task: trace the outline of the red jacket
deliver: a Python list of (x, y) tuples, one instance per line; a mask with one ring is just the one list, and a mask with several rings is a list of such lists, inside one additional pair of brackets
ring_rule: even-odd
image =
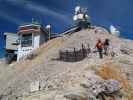
[(97, 42), (96, 44), (96, 48), (103, 48), (103, 43), (101, 42)]

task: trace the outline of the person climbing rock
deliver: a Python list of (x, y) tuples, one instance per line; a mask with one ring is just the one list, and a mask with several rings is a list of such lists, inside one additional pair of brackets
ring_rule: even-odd
[(98, 39), (95, 47), (96, 47), (99, 53), (99, 56), (102, 60), (103, 56), (103, 44), (101, 40), (102, 39)]
[(108, 53), (108, 52), (110, 44), (110, 40), (109, 39), (105, 39), (104, 44), (103, 42), (104, 49), (104, 53), (107, 57)]

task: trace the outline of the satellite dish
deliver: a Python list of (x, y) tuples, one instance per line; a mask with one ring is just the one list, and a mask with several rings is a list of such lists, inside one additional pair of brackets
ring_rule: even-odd
[(78, 19), (83, 20), (84, 18), (84, 14), (78, 14), (77, 17), (78, 15)]
[(111, 25), (110, 27), (110, 31), (112, 35), (116, 36), (120, 36), (120, 32), (115, 26)]
[(51, 25), (47, 25), (46, 28), (49, 29), (51, 28)]
[(77, 21), (78, 19), (78, 18), (76, 14), (73, 18), (74, 21)]
[(81, 9), (81, 7), (80, 6), (76, 6), (75, 8), (75, 12), (79, 12)]
[(88, 19), (89, 19), (89, 17), (86, 13), (85, 15), (85, 18)]

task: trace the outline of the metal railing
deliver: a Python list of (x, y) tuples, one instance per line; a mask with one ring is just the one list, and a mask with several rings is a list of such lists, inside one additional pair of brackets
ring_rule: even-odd
[(70, 62), (76, 62), (82, 60), (87, 57), (87, 54), (90, 53), (90, 48), (85, 48), (82, 44), (82, 48), (80, 50), (76, 50), (74, 47), (72, 51), (65, 50), (67, 51), (61, 51), (60, 49), (59, 54), (59, 59), (63, 61)]

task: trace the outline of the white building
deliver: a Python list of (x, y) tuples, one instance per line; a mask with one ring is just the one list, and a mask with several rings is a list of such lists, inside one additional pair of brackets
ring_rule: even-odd
[(120, 32), (115, 26), (111, 25), (110, 27), (110, 31), (112, 35), (117, 36), (117, 37), (120, 36)]
[(32, 54), (32, 51), (38, 48), (39, 48), (39, 46), (48, 40), (50, 35), (49, 34), (48, 30), (41, 25), (39, 24), (33, 23), (31, 24), (27, 24), (19, 26), (18, 34), (19, 38), (18, 52), (17, 57), (17, 61), (22, 60), (20, 59), (25, 59), (31, 52)]
[(16, 61), (17, 57), (17, 47), (18, 43), (17, 45), (18, 35), (15, 33), (5, 32), (4, 34), (5, 48), (5, 57), (6, 63), (10, 64), (12, 61)]

